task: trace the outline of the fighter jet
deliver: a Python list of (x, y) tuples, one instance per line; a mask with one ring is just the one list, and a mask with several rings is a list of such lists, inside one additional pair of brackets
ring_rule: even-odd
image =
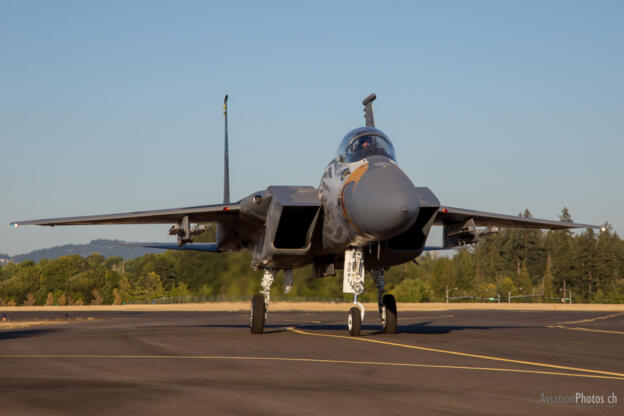
[[(217, 253), (246, 250), (251, 253), (251, 268), (263, 270), (261, 293), (253, 295), (251, 302), (250, 330), (254, 334), (262, 334), (269, 307), (271, 286), (278, 271), (284, 271), (286, 291), (293, 285), (293, 269), (311, 264), (317, 278), (336, 274), (336, 269), (343, 269), (343, 292), (353, 294), (353, 305), (348, 312), (347, 326), (351, 336), (358, 336), (365, 316), (364, 306), (357, 300), (364, 290), (365, 272), (372, 273), (378, 293), (378, 309), (384, 333), (395, 333), (397, 329), (397, 306), (393, 295), (385, 293), (384, 274), (390, 267), (411, 261), (429, 248), (424, 245), (432, 225), (443, 226), (443, 245), (436, 249), (448, 249), (477, 243), (480, 237), (501, 227), (548, 229), (599, 228), (599, 226), (521, 217), (443, 206), (429, 187), (416, 187), (396, 162), (395, 149), (389, 137), (375, 126), (372, 103), (377, 97), (373, 93), (363, 100), (365, 125), (349, 131), (340, 142), (337, 152), (324, 171), (319, 186), (271, 186), (231, 203), (229, 190), (227, 94), (223, 104), (225, 123), (224, 183), (223, 204), (115, 214), (20, 221), (10, 224), (14, 227), (32, 224), (46, 226), (110, 224), (173, 224), (169, 234), (177, 236), (177, 243), (141, 243), (137, 245), (176, 250), (193, 250)], [(209, 222), (217, 223), (216, 241), (212, 243), (193, 243), (193, 236), (201, 233)]]

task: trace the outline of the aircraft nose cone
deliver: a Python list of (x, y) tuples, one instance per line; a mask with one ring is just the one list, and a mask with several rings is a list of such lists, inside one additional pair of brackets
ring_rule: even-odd
[(360, 231), (381, 240), (390, 238), (407, 230), (416, 220), (419, 209), (419, 201), (417, 191), (411, 181), (399, 167), (385, 159), (379, 160), (369, 160), (369, 165), (365, 172), (353, 172), (354, 180), (349, 177), (345, 182), (343, 190), (343, 201), (345, 213), (351, 223)]

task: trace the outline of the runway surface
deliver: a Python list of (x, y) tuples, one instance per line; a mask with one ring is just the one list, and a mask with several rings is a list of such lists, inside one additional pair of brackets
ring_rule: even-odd
[[(394, 335), (379, 334), (377, 311), (368, 311), (362, 337), (350, 338), (346, 330), (346, 312), (270, 312), (264, 335), (250, 335), (248, 313), (228, 312), (75, 312), (66, 317), (64, 312), (8, 312), (9, 323), (58, 320), (57, 324), (0, 330), (0, 415), (72, 415), (95, 414), (120, 415), (197, 415), (230, 414), (237, 415), (352, 414), (356, 415), (437, 414), (624, 414), (624, 313), (591, 312), (479, 311), (399, 312), (399, 333)], [(581, 403), (601, 399), (605, 404)], [(614, 396), (619, 403), (609, 405)]]

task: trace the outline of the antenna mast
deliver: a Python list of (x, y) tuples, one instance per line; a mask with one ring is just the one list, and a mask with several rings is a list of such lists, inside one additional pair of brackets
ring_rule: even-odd
[(362, 102), (365, 108), (364, 107), (366, 126), (369, 127), (375, 127), (373, 111), (372, 102), (376, 99), (376, 95), (373, 93), (364, 99)]
[(225, 128), (224, 151), (224, 196), (223, 203), (230, 203), (229, 175), (229, 159), (228, 136), (228, 122), (227, 107), (228, 95), (226, 94), (224, 99), (224, 103), (223, 107), (224, 111)]

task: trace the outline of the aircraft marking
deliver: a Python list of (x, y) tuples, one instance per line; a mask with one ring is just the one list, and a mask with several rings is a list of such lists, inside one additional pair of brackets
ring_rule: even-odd
[(354, 183), (354, 185), (352, 189), (353, 192), (361, 179), (368, 169), (369, 168), (369, 164), (364, 164), (360, 166), (348, 177), (348, 179), (344, 182), (343, 187), (343, 193), (344, 195), (344, 190), (349, 183)]
[(351, 173), (349, 168), (348, 167), (342, 171), (341, 176), (341, 180), (343, 180)]

